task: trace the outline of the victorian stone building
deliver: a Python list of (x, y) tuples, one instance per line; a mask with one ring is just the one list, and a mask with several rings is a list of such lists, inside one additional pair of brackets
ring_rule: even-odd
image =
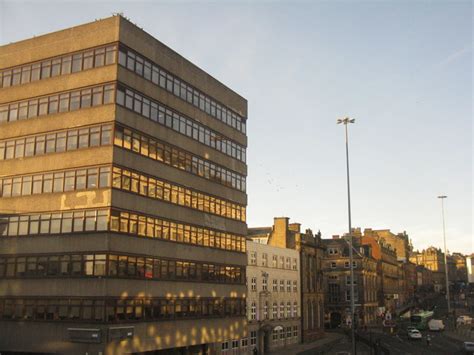
[[(380, 229), (376, 230), (369, 228), (365, 228), (363, 234), (366, 237), (374, 238), (376, 240), (382, 240), (384, 244), (390, 245), (392, 249), (396, 252), (397, 260), (403, 262), (407, 262), (409, 258), (410, 253), (412, 250), (412, 246), (408, 235), (405, 231), (401, 233), (396, 234), (390, 231), (390, 229)], [(353, 231), (357, 236), (357, 234), (361, 235), (359, 227)]]
[(446, 281), (444, 253), (438, 248), (432, 246), (419, 252), (420, 251), (412, 252), (410, 255), (410, 261), (415, 264), (423, 266), (432, 272), (432, 280), (434, 285), (434, 289), (437, 293), (446, 288)]
[[(325, 299), (325, 322), (327, 327), (335, 328), (348, 323), (351, 319), (350, 314), (350, 270), (349, 243), (347, 239), (336, 236), (331, 239), (323, 239), (324, 252), (323, 267)], [(371, 246), (365, 245), (361, 245), (360, 239), (354, 237), (353, 252), (354, 286), (354, 300), (357, 306), (355, 310), (357, 326), (376, 324), (376, 320), (378, 305), (378, 297), (380, 282), (377, 273), (377, 262), (372, 256)]]
[(161, 353), (207, 353), (223, 342), (246, 338), (245, 296), (246, 238), (246, 145), (247, 100), (120, 15), (0, 47), (0, 348), (2, 352), (82, 354)]
[(248, 349), (252, 352), (256, 347), (260, 355), (270, 351), (287, 347), (301, 341), (301, 295), (300, 254), (297, 250), (272, 246), (261, 242), (254, 241), (250, 239), (247, 243), (247, 254), (248, 258), (247, 273), (247, 310), (249, 342)]
[(323, 336), (324, 328), (324, 298), (322, 269), (323, 247), (320, 233), (315, 234), (309, 229), (302, 233), (300, 223), (289, 223), (289, 218), (285, 217), (279, 217), (274, 219), (274, 225), (271, 227), (255, 228), (249, 228), (248, 235), (254, 241), (282, 248), (286, 248), (298, 250), (300, 257), (301, 299), (301, 338), (303, 342), (309, 342), (317, 339)]

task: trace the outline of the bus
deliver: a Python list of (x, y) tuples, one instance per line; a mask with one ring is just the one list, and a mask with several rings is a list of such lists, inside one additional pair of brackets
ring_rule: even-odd
[(433, 318), (434, 312), (432, 311), (421, 311), (419, 312), (411, 315), (410, 320), (411, 325), (415, 327), (416, 329), (421, 330), (425, 330), (428, 328), (428, 324), (429, 320)]

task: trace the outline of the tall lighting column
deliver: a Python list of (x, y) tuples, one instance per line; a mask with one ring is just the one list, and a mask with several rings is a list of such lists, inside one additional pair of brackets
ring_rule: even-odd
[(354, 123), (356, 119), (350, 119), (349, 117), (345, 117), (345, 118), (337, 120), (337, 124), (344, 124), (345, 128), (346, 161), (347, 184), (348, 202), (348, 213), (349, 235), (349, 247), (350, 269), (350, 296), (351, 302), (350, 306), (351, 318), (351, 336), (352, 354), (355, 355), (356, 354), (355, 331), (355, 311), (354, 288), (354, 281), (353, 258), (353, 242), (351, 220), (351, 211), (350, 188), (349, 159), (348, 136), (348, 123)]
[(444, 250), (445, 273), (446, 285), (446, 292), (448, 309), (448, 313), (450, 316), (451, 312), (450, 298), (449, 281), (449, 276), (448, 269), (447, 256), (446, 239), (445, 226), (444, 205), (444, 199), (448, 197), (444, 195), (438, 196), (438, 198), (441, 199), (442, 213), (443, 228)]

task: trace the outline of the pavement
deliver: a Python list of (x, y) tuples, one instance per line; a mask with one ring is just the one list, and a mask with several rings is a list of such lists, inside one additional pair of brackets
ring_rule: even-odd
[(444, 333), (445, 336), (455, 340), (462, 341), (474, 341), (474, 332), (469, 329), (464, 329), (460, 328), (462, 329), (450, 330), (446, 330)]
[(298, 354), (302, 355), (317, 354), (327, 354), (326, 350), (331, 348), (331, 347), (347, 338), (344, 334), (340, 333), (330, 332), (326, 332), (324, 337), (311, 343), (297, 344), (281, 349), (269, 352), (268, 354), (275, 355), (289, 355)]

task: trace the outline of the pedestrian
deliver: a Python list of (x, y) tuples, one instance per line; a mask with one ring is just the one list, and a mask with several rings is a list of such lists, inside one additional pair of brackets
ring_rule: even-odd
[(428, 334), (426, 338), (427, 345), (430, 346), (431, 344), (431, 338), (429, 334)]
[(258, 351), (256, 347), (254, 347), (253, 351), (253, 355), (258, 355)]

